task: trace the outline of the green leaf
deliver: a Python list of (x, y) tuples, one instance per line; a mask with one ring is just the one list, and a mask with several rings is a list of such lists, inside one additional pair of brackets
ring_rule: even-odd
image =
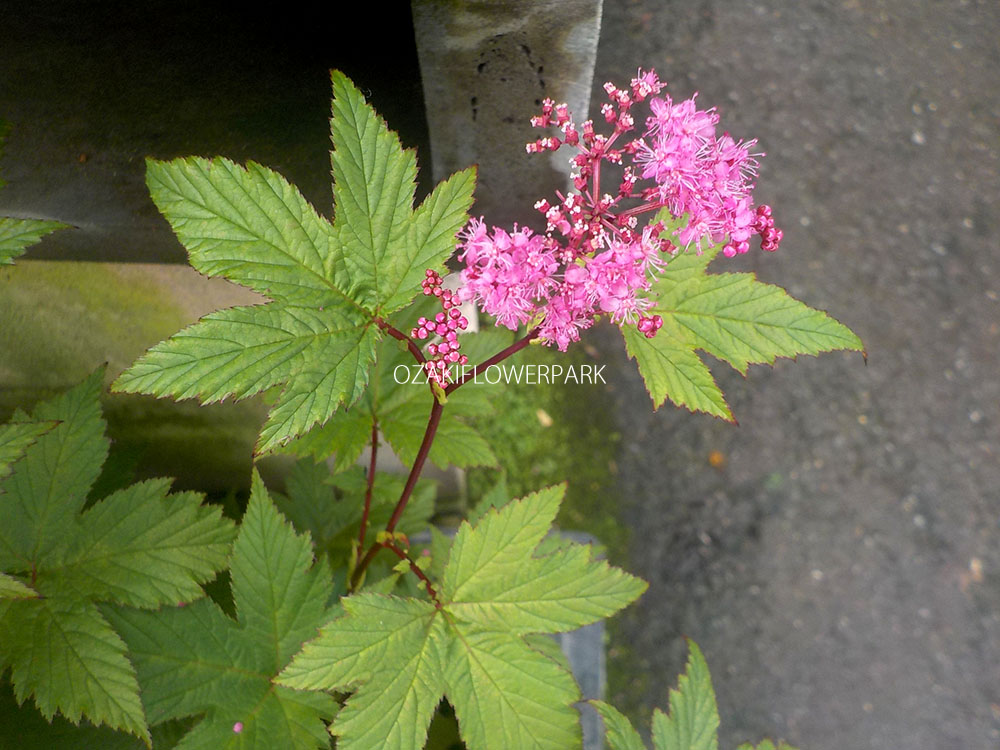
[[(454, 236), (467, 219), (475, 173), (468, 169), (443, 182), (414, 212), (415, 162), (347, 78), (335, 72), (332, 122), (335, 224), (320, 216), (291, 184), (274, 172), (252, 162), (245, 168), (224, 159), (185, 158), (167, 162), (148, 161), (147, 180), (151, 196), (188, 251), (192, 266), (207, 276), (221, 276), (270, 297), (268, 304), (216, 312), (150, 350), (115, 381), (114, 390), (214, 402), (230, 397), (238, 400), (283, 385), (255, 447), (257, 455), (273, 452), (356, 402), (366, 388), (381, 333), (377, 324), (383, 316), (407, 305), (419, 291), (426, 267), (442, 269), (454, 246)], [(346, 467), (358, 444), (334, 426), (337, 437), (351, 442), (339, 467)], [(354, 414), (351, 425), (362, 427), (367, 418)]]
[(37, 439), (55, 426), (56, 422), (20, 422), (15, 422), (0, 426), (0, 480), (10, 474), (10, 465), (20, 458), (28, 446), (32, 445)]
[(669, 321), (665, 321), (663, 326), (651, 340), (632, 326), (621, 327), (628, 355), (636, 360), (639, 370), (655, 408), (660, 407), (668, 397), (676, 405), (685, 407), (692, 411), (702, 411), (732, 422), (732, 415), (722, 393), (707, 367), (683, 335), (678, 335)]
[(756, 747), (751, 743), (747, 742), (740, 745), (737, 750), (798, 750), (795, 748), (780, 740), (776, 746), (771, 740), (765, 739), (760, 742)]
[(357, 306), (344, 283), (329, 272), (340, 254), (332, 226), (311, 207), (298, 190), (273, 171), (253, 162), (245, 168), (223, 158), (208, 159), (191, 157), (164, 162), (147, 159), (147, 184), (153, 199), (189, 253), (191, 265), (206, 276), (221, 276), (277, 300), (308, 306)]
[[(333, 476), (326, 465), (307, 458), (297, 462), (287, 478), (287, 495), (274, 495), (275, 504), (300, 532), (308, 531), (315, 543), (317, 551), (326, 553), (335, 569), (346, 564), (358, 538), (367, 484), (367, 471), (358, 466)], [(387, 525), (404, 485), (403, 477), (378, 471), (373, 485), (368, 527), (376, 530)], [(403, 534), (412, 534), (425, 529), (434, 511), (435, 486), (433, 482), (421, 480), (417, 484), (397, 527)]]
[(718, 745), (717, 736), (719, 721), (715, 698), (707, 665), (699, 648), (693, 641), (688, 640), (690, 653), (685, 673), (680, 676), (677, 690), (671, 689), (669, 696), (670, 716), (657, 709), (653, 710), (652, 735), (656, 750), (717, 750)]
[(231, 621), (211, 600), (203, 599), (188, 606), (151, 612), (119, 608), (108, 611), (108, 617), (128, 643), (139, 677), (144, 702), (151, 723), (202, 713), (204, 717), (177, 747), (182, 748), (295, 747), (325, 747), (328, 741), (322, 719), (331, 719), (337, 707), (327, 694), (298, 692), (272, 684), (272, 679), (330, 615), (326, 605), (333, 587), (326, 562), (315, 563), (308, 535), (299, 537), (276, 510), (255, 470), (250, 501), (233, 549), (231, 568), (234, 599), (240, 622)]
[[(131, 735), (103, 727), (97, 727), (84, 720), (76, 724), (55, 715), (50, 722), (43, 718), (36, 708), (28, 703), (20, 707), (7, 683), (1, 683), (0, 688), (0, 748), (18, 748), (22, 750), (139, 750), (145, 747), (144, 742)], [(178, 722), (169, 722), (151, 729), (152, 746), (158, 750), (169, 750), (175, 746), (178, 732)]]
[(36, 407), (32, 418), (17, 413), (14, 423), (0, 433), (11, 438), (8, 447), (30, 434), (35, 442), (22, 446), (24, 456), (11, 466), (11, 474), (0, 483), (0, 611), (0, 670), (10, 665), (13, 685), (19, 702), (30, 696), (48, 719), (57, 711), (75, 722), (81, 717), (132, 733), (148, 744), (149, 738), (134, 670), (126, 657), (124, 644), (95, 606), (99, 602), (126, 602), (149, 607), (201, 597), (200, 583), (210, 580), (226, 560), (235, 528), (216, 510), (201, 507), (201, 496), (194, 493), (168, 494), (169, 480), (153, 480), (116, 492), (81, 513), (108, 449), (99, 402), (103, 371), (99, 370), (79, 386)]
[(605, 738), (610, 750), (646, 750), (641, 738), (628, 719), (616, 709), (609, 704), (602, 701), (594, 700), (590, 702), (597, 710), (603, 721), (605, 729)]
[(855, 334), (823, 312), (810, 308), (787, 295), (782, 288), (758, 282), (753, 274), (727, 273), (709, 275), (683, 282), (659, 298), (656, 309), (661, 315), (669, 315), (681, 329), (686, 330), (695, 346), (727, 362), (741, 373), (745, 373), (749, 364), (760, 363), (772, 364), (776, 358), (838, 350), (863, 351), (863, 344)]
[[(399, 459), (405, 464), (412, 464), (422, 441), (434, 399), (419, 368), (408, 351), (391, 338), (383, 338), (378, 347), (377, 361), (370, 378), (371, 388), (353, 408), (287, 446), (286, 452), (322, 459), (335, 454), (335, 470), (340, 471), (355, 463), (371, 439), (371, 430), (375, 422)], [(491, 447), (474, 426), (473, 419), (492, 416), (495, 412), (494, 402), (500, 386), (469, 382), (448, 398), (429, 457), (438, 467), (496, 466), (497, 460)], [(495, 331), (484, 331), (476, 334), (462, 334), (462, 347), (472, 361), (479, 361), (501, 350), (510, 343), (508, 333)], [(397, 317), (416, 320), (417, 312), (412, 306)], [(417, 372), (417, 382), (411, 382)]]
[(125, 645), (92, 603), (53, 598), (0, 601), (0, 641), (5, 647), (0, 653), (0, 671), (9, 666), (17, 700), (22, 703), (30, 694), (42, 714), (49, 720), (57, 711), (75, 723), (84, 715), (94, 721), (132, 733), (150, 743), (150, 737), (139, 696), (135, 673), (126, 656)]
[(201, 506), (201, 496), (191, 492), (168, 495), (171, 480), (158, 479), (140, 483), (114, 493), (90, 508), (81, 517), (75, 543), (39, 574), (40, 581), (48, 590), (105, 601), (114, 601), (138, 607), (155, 607), (163, 603), (176, 603), (199, 598), (203, 595), (200, 585), (211, 579), (216, 571), (226, 566), (234, 533), (233, 525), (221, 516), (221, 508)]
[[(68, 226), (58, 221), (0, 217), (0, 265), (8, 265), (13, 263), (13, 259), (23, 254), (27, 248), (41, 240), (45, 235)], [(9, 134), (12, 126), (7, 122), (0, 119), (0, 155), (2, 155), (4, 142)], [(0, 189), (6, 184), (1, 178)]]
[(293, 688), (355, 691), (331, 727), (340, 748), (372, 747), (375, 738), (386, 738), (381, 748), (422, 748), (434, 706), (445, 696), (455, 709), (463, 739), (471, 750), (498, 748), (563, 748), (580, 742), (578, 718), (571, 705), (580, 695), (564, 664), (536, 646), (533, 633), (560, 632), (607, 616), (636, 598), (646, 584), (601, 562), (591, 562), (588, 548), (562, 549), (552, 556), (534, 556), (536, 547), (549, 529), (565, 489), (559, 486), (504, 505), (500, 510), (490, 510), (474, 528), (464, 523), (455, 540), (434, 602), (365, 593), (342, 599), (346, 614), (328, 624), (279, 677), (278, 683)]
[(231, 397), (242, 399), (284, 382), (286, 386), (265, 425), (257, 449), (262, 453), (318, 422), (326, 421), (341, 403), (353, 403), (363, 390), (378, 334), (368, 313), (351, 296), (346, 280), (334, 273), (339, 251), (331, 224), (314, 212), (297, 190), (275, 173), (253, 163), (245, 169), (223, 159), (188, 159), (149, 163), (148, 182), (152, 196), (188, 250), (192, 265), (207, 276), (221, 276), (274, 298), (272, 304), (218, 311), (153, 348), (115, 381), (116, 390), (198, 399), (205, 404)]
[(0, 599), (38, 598), (39, 593), (17, 578), (0, 572)]
[(344, 247), (344, 259), (350, 275), (358, 280), (366, 306), (384, 316), (410, 303), (419, 290), (426, 268), (444, 271), (443, 264), (453, 251), (455, 234), (466, 222), (475, 183), (475, 168), (460, 172), (438, 186), (417, 211), (413, 211), (416, 171), (415, 152), (403, 150), (398, 138), (367, 103), (361, 93), (344, 74), (334, 70), (331, 75), (334, 91), (331, 136), (334, 146), (331, 157), (334, 180), (335, 227)]
[(776, 358), (843, 349), (864, 352), (863, 343), (850, 330), (821, 311), (815, 310), (792, 298), (782, 288), (758, 282), (752, 273), (707, 274), (706, 267), (719, 251), (718, 245), (700, 254), (683, 253), (670, 260), (660, 277), (653, 283), (652, 296), (656, 304), (649, 314), (659, 314), (664, 325), (654, 338), (648, 339), (630, 326), (622, 329), (629, 355), (635, 359), (656, 409), (668, 398), (677, 405), (732, 421), (732, 414), (708, 369), (696, 352), (702, 350), (726, 362), (745, 375), (749, 364), (773, 364)]
[(103, 375), (101, 368), (79, 385), (50, 401), (39, 404), (31, 417), (36, 422), (59, 422), (58, 426), (41, 435), (25, 452), (12, 474), (0, 483), (0, 570), (23, 570), (47, 560), (66, 541), (67, 522), (74, 519), (82, 508), (89, 489), (98, 476), (109, 447), (98, 399)]
[(45, 236), (55, 231), (69, 227), (59, 221), (11, 218), (0, 217), (0, 265), (7, 265), (12, 264), (14, 259), (23, 254), (27, 248), (37, 243)]
[(463, 523), (456, 535), (442, 583), (442, 596), (450, 602), (449, 610), (461, 619), (488, 627), (491, 622), (502, 621), (507, 629), (518, 633), (567, 631), (609, 616), (640, 596), (646, 590), (646, 583), (611, 566), (605, 560), (593, 561), (589, 546), (569, 544), (544, 557), (531, 557), (532, 553), (548, 532), (565, 492), (564, 484), (528, 496), (497, 511), (489, 511), (475, 528)]

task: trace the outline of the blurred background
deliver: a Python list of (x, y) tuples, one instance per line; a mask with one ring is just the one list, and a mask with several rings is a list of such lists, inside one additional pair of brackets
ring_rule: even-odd
[[(329, 68), (339, 67), (355, 80), (406, 144), (422, 154), (421, 189), (431, 186), (432, 113), (450, 109), (522, 124), (500, 166), (539, 198), (561, 179), (548, 168), (539, 175), (522, 150), (531, 128), (494, 103), (514, 101), (519, 74), (577, 97), (594, 65), (592, 112), (597, 113), (605, 79), (624, 84), (639, 68), (655, 67), (676, 99), (697, 93), (736, 138), (757, 138), (765, 153), (755, 198), (772, 205), (786, 236), (779, 252), (714, 263), (753, 272), (853, 328), (865, 342), (869, 358), (836, 354), (751, 368), (747, 376), (713, 367), (740, 426), (664, 407), (655, 413), (615, 329), (597, 328), (571, 356), (607, 364), (605, 389), (513, 392), (509, 413), (524, 423), (507, 437), (508, 482), (519, 491), (570, 476), (573, 496), (562, 523), (599, 535), (613, 560), (650, 581), (648, 594), (610, 624), (608, 698), (644, 726), (653, 705), (663, 706), (686, 657), (683, 635), (697, 640), (709, 661), (719, 701), (722, 747), (771, 734), (804, 748), (996, 749), (1000, 744), (1000, 279), (997, 236), (1000, 194), (1000, 5), (993, 1), (865, 0), (736, 3), (717, 0), (607, 0), (594, 45), (587, 43), (587, 14), (596, 22), (595, 3), (531, 3), (535, 21), (482, 25), (482, 87), (457, 104), (426, 92), (409, 7), (357, 6), (362, 26), (300, 3), (222, 14), (195, 2), (0, 2), (0, 116), (15, 126), (0, 160), (0, 215), (52, 218), (71, 224), (0, 273), (0, 419), (51, 389), (68, 387), (105, 360), (116, 373), (141, 351), (212, 308), (246, 302), (239, 290), (199, 278), (145, 192), (143, 159), (195, 154), (257, 160), (281, 172), (329, 216)], [(140, 472), (181, 475), (181, 483), (219, 490), (246, 482), (260, 404), (202, 410), (130, 399), (112, 406), (112, 435)], [(189, 454), (199, 435), (212, 437), (215, 452)], [(484, 202), (475, 211), (506, 222), (500, 206)], [(569, 6), (577, 26), (561, 26), (560, 6)], [(535, 108), (527, 85), (517, 110)], [(534, 220), (529, 202), (513, 215)], [(496, 477), (471, 475), (472, 488)]]

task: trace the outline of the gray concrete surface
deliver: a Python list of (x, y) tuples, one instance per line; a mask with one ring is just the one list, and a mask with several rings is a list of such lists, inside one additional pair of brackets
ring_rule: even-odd
[[(853, 327), (867, 343), (869, 360), (838, 354), (752, 369), (747, 378), (716, 368), (741, 427), (665, 408), (655, 414), (611, 331), (591, 338), (615, 367), (611, 396), (624, 436), (615, 506), (635, 534), (631, 569), (651, 581), (650, 592), (622, 617), (609, 653), (614, 701), (644, 722), (652, 705), (663, 705), (684, 659), (682, 633), (698, 640), (713, 670), (722, 718), (722, 747), (771, 733), (810, 749), (988, 750), (1000, 746), (1000, 389), (997, 240), (1000, 187), (1000, 4), (911, 0), (765, 2), (609, 0), (605, 5), (595, 84), (654, 65), (679, 97), (699, 90), (702, 103), (719, 105), (725, 126), (737, 137), (757, 137), (767, 152), (757, 197), (773, 205), (786, 239), (776, 256), (754, 253), (739, 263)], [(285, 173), (320, 207), (329, 205), (326, 68), (340, 66), (366, 88), (409, 146), (427, 143), (415, 53), (383, 7), (362, 7), (371, 30), (340, 33), (334, 10), (310, 11), (296, 5), (217, 16), (191, 2), (2, 4), (0, 8), (0, 114), (17, 126), (0, 166), (9, 184), (0, 194), (0, 214), (48, 215), (78, 225), (34, 251), (34, 256), (178, 262), (183, 257), (142, 186), (142, 157), (198, 153), (257, 159)]]
[[(682, 633), (699, 641), (713, 670), (722, 716), (722, 748), (773, 731), (805, 749), (904, 748), (911, 750), (984, 750), (1000, 748), (1000, 322), (997, 230), (1000, 186), (1000, 5), (995, 2), (645, 2), (606, 2), (595, 82), (652, 64), (679, 97), (699, 91), (701, 103), (719, 105), (725, 126), (737, 137), (758, 137), (766, 156), (756, 195), (772, 205), (786, 235), (779, 254), (752, 253), (742, 265), (852, 326), (868, 345), (868, 367), (857, 356), (829, 355), (752, 369), (746, 379), (717, 367), (740, 427), (667, 409), (651, 416), (634, 370), (605, 339), (608, 356), (617, 356), (616, 405), (624, 440), (619, 499), (635, 539), (632, 568), (652, 582), (648, 595), (624, 616), (618, 648), (636, 676), (618, 695), (632, 710), (662, 702), (684, 660)], [(713, 450), (726, 459), (718, 470), (708, 463)]]

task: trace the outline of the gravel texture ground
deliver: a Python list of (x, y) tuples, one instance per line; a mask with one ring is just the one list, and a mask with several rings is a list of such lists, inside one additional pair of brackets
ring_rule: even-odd
[(837, 354), (752, 369), (746, 379), (716, 367), (740, 425), (733, 427), (666, 408), (651, 416), (641, 384), (614, 341), (605, 348), (620, 364), (615, 396), (623, 444), (619, 487), (624, 518), (634, 532), (633, 569), (652, 582), (648, 595), (625, 615), (619, 634), (636, 680), (619, 688), (625, 704), (662, 702), (685, 656), (681, 633), (698, 640), (712, 666), (722, 714), (723, 747), (773, 731), (805, 749), (882, 748), (981, 750), (1000, 747), (1000, 338), (1000, 273), (997, 236), (1000, 182), (1000, 6), (992, 2), (871, 2), (731, 3), (699, 2), (606, 2), (596, 82), (652, 64), (680, 98), (698, 90), (702, 104), (718, 104), (725, 127), (738, 137), (757, 137), (767, 153), (756, 195), (773, 206), (786, 235), (779, 254), (751, 254), (743, 266), (851, 326), (866, 343), (869, 359)]

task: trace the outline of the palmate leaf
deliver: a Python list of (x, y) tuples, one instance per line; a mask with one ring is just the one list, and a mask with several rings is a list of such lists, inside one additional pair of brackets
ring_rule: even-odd
[(78, 387), (37, 406), (31, 418), (18, 414), (14, 427), (37, 426), (34, 440), (0, 485), (0, 632), (0, 672), (9, 666), (15, 695), (19, 703), (30, 697), (48, 720), (57, 712), (77, 723), (81, 717), (131, 733), (149, 743), (149, 735), (134, 669), (126, 657), (125, 645), (95, 604), (102, 602), (124, 602), (147, 608), (201, 597), (201, 585), (225, 565), (235, 528), (215, 509), (201, 507), (201, 496), (191, 493), (168, 495), (169, 480), (152, 480), (115, 493), (84, 511), (84, 504), (109, 449), (98, 401), (103, 372), (99, 370)]
[(453, 249), (455, 232), (466, 222), (474, 185), (474, 169), (461, 172), (439, 185), (417, 210), (413, 210), (415, 161), (346, 77), (334, 71), (333, 144), (335, 223), (319, 215), (296, 189), (275, 172), (253, 163), (244, 168), (227, 160), (191, 158), (148, 163), (147, 180), (151, 196), (187, 250), (192, 266), (207, 276), (221, 276), (270, 297), (270, 303), (216, 312), (151, 349), (116, 380), (114, 390), (193, 399), (206, 403), (245, 398), (275, 386), (283, 387), (255, 446), (258, 454), (269, 453), (316, 425), (326, 423), (337, 410), (356, 402), (366, 387), (380, 334), (378, 321), (412, 301), (428, 266), (440, 270)]
[(591, 557), (588, 548), (574, 545), (540, 558), (533, 554), (550, 528), (565, 490), (561, 485), (489, 510), (474, 527), (464, 523), (456, 537), (439, 585), (437, 602), (364, 593), (342, 599), (345, 615), (329, 623), (280, 675), (277, 683), (299, 689), (355, 690), (331, 727), (340, 748), (422, 748), (430, 719), (440, 699), (445, 696), (455, 709), (463, 739), (471, 750), (494, 748), (564, 748), (580, 742), (579, 718), (571, 705), (580, 694), (565, 666), (532, 645), (532, 634), (563, 632), (607, 616), (639, 597), (646, 583)]
[(813, 309), (790, 297), (782, 288), (758, 282), (752, 273), (707, 274), (706, 267), (721, 249), (718, 245), (700, 254), (684, 253), (671, 260), (662, 274), (653, 284), (651, 296), (656, 302), (649, 314), (660, 314), (664, 325), (654, 338), (648, 339), (632, 327), (622, 327), (628, 354), (635, 359), (656, 409), (667, 399), (693, 411), (702, 411), (729, 420), (733, 419), (730, 409), (707, 367), (696, 352), (700, 350), (728, 363), (744, 375), (750, 364), (773, 364), (776, 358), (838, 350), (864, 351), (863, 343), (854, 333), (822, 311)]
[(298, 536), (275, 508), (255, 470), (249, 504), (234, 545), (231, 566), (233, 595), (240, 622), (233, 621), (207, 598), (190, 605), (151, 612), (121, 608), (108, 609), (108, 618), (126, 640), (137, 670), (146, 712), (152, 725), (170, 719), (203, 714), (203, 718), (176, 747), (184, 749), (327, 747), (329, 740), (322, 720), (332, 718), (337, 708), (331, 696), (274, 686), (271, 680), (329, 617), (327, 603), (332, 591), (330, 571), (324, 560), (313, 564), (313, 552), (308, 535)]

